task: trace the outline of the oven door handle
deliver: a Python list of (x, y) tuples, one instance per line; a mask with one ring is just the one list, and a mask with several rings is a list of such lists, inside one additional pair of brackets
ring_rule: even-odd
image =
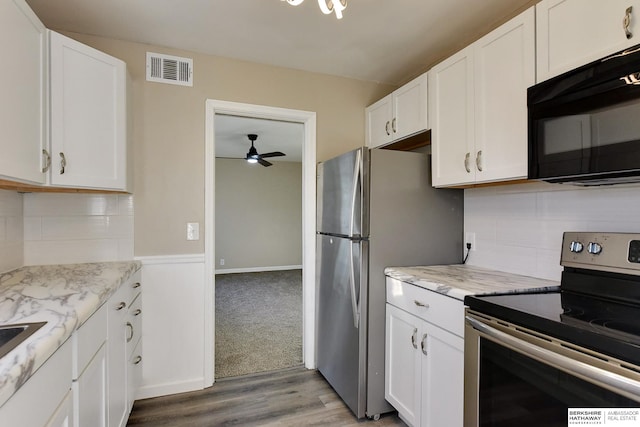
[(631, 398), (632, 400), (639, 401), (640, 391), (640, 382), (628, 378), (623, 376), (570, 358), (514, 337), (485, 324), (469, 316), (465, 316), (466, 322), (471, 327), (484, 334), (496, 342), (504, 345), (529, 357), (590, 382), (595, 383), (608, 389)]

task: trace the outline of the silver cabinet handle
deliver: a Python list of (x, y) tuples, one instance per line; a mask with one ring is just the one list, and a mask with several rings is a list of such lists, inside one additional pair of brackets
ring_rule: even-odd
[(142, 357), (139, 355), (138, 355), (133, 362), (133, 364), (137, 365), (142, 362)]
[(139, 282), (135, 282), (137, 283), (134, 283), (132, 287), (135, 289), (139, 288), (141, 285), (141, 283)]
[(482, 163), (482, 150), (480, 150), (477, 152), (476, 159), (476, 166), (479, 172), (483, 170)]
[(396, 133), (397, 132), (396, 125), (396, 118), (393, 118), (392, 121), (392, 129), (393, 133)]
[(626, 9), (625, 13), (625, 17), (623, 19), (623, 27), (627, 39), (632, 39), (633, 35), (629, 29), (631, 20), (632, 6), (630, 6)]
[(389, 129), (390, 123), (388, 120), (385, 125), (385, 130), (387, 135), (389, 136), (391, 134)]
[(133, 316), (137, 316), (141, 314), (141, 309), (136, 309), (135, 311), (134, 309)]
[[(465, 316), (466, 323), (474, 329), (481, 333), (500, 345), (511, 349), (529, 358), (539, 361), (559, 370), (582, 378), (599, 385), (605, 385), (614, 389), (618, 394), (622, 394), (635, 400), (640, 393), (640, 382), (622, 376), (571, 358), (509, 335), (469, 316)], [(627, 394), (621, 393), (623, 390)]]
[(60, 174), (65, 174), (66, 160), (64, 153), (60, 152), (59, 154), (61, 158), (60, 165)]
[(469, 164), (470, 156), (470, 152), (466, 153), (464, 161), (464, 166), (467, 173), (470, 173), (471, 171)]
[(134, 334), (134, 330), (133, 325), (129, 322), (127, 322), (126, 325), (129, 329), (130, 334), (131, 335), (127, 336), (126, 342), (130, 342), (133, 338)]
[(422, 338), (421, 343), (421, 350), (424, 355), (428, 355), (427, 348), (426, 340), (428, 336), (429, 335), (425, 333)]
[(51, 156), (46, 149), (42, 149), (42, 154), (44, 158), (44, 165), (42, 169), (42, 173), (45, 173), (49, 171), (51, 164)]
[(423, 303), (417, 300), (414, 300), (414, 304), (419, 307), (429, 308), (429, 304)]
[(116, 308), (114, 308), (118, 311), (119, 311), (125, 308), (126, 307), (126, 303), (124, 302), (120, 302)]
[(417, 328), (414, 328), (413, 333), (411, 337), (411, 341), (414, 348), (415, 349), (417, 349), (417, 345), (416, 341), (417, 337)]

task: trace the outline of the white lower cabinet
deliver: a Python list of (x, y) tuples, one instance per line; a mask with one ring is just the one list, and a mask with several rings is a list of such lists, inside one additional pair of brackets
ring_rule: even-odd
[(401, 418), (410, 426), (437, 427), (441, 426), (454, 427), (463, 426), (463, 337), (451, 331), (458, 332), (463, 321), (463, 302), (393, 279), (387, 278), (386, 331), (385, 380), (385, 398), (398, 412)]
[(71, 390), (69, 390), (55, 412), (51, 417), (45, 427), (72, 427), (75, 425), (73, 419), (73, 394)]
[(105, 344), (103, 344), (78, 379), (73, 381), (74, 407), (76, 411), (76, 426), (85, 426), (106, 427), (107, 423), (106, 402), (107, 370)]
[(74, 406), (74, 420), (76, 426), (87, 426), (106, 427), (107, 423), (106, 399), (107, 387), (107, 361), (106, 357), (107, 335), (107, 309), (103, 306), (90, 317), (71, 337), (73, 345), (73, 381), (72, 386)]
[(140, 341), (140, 330), (130, 318), (134, 317), (138, 319), (142, 318), (139, 304), (141, 300), (140, 289), (140, 272), (138, 272), (111, 297), (108, 303), (108, 316), (109, 320), (108, 335), (108, 364), (109, 374), (108, 401), (109, 427), (125, 427), (139, 383), (131, 368), (131, 355), (133, 348), (131, 343), (134, 336)]
[(75, 426), (72, 415), (73, 402), (70, 394), (72, 373), (72, 347), (71, 340), (67, 340), (29, 379), (6, 403), (0, 407), (0, 426), (37, 426), (66, 427)]

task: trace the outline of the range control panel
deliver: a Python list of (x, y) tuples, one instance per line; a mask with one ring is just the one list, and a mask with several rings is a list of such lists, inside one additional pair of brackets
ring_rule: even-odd
[(564, 232), (561, 259), (561, 265), (579, 268), (618, 272), (640, 275), (640, 233), (608, 233), (586, 232)]

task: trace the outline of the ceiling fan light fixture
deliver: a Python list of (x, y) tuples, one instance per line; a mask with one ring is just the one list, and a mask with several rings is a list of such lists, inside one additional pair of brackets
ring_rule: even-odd
[[(320, 9), (323, 13), (328, 15), (335, 11), (336, 17), (338, 19), (342, 19), (343, 16), (342, 11), (346, 9), (347, 5), (347, 0), (318, 0), (318, 4)], [(280, 0), (285, 1), (291, 5), (296, 6), (302, 4), (304, 0)]]
[(246, 159), (248, 163), (253, 164), (258, 163), (258, 159), (256, 158), (251, 157)]

